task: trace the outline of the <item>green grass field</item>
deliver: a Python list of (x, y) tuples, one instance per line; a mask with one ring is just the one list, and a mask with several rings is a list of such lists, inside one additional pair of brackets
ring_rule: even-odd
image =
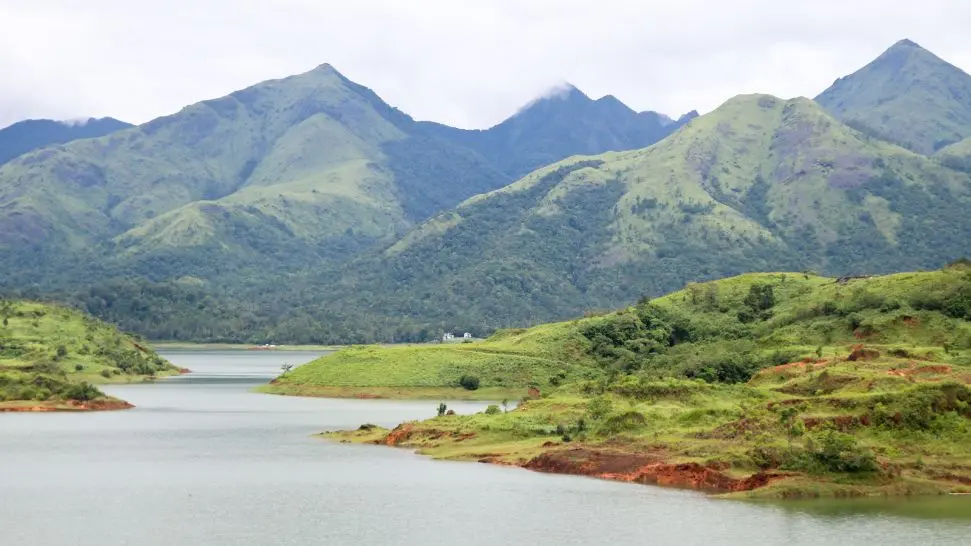
[[(484, 341), (465, 343), (383, 346), (357, 346), (346, 348), (295, 369), (262, 389), (265, 393), (334, 396), (372, 396), (406, 398), (432, 398), (497, 399), (524, 396), (528, 388), (592, 378), (599, 374), (586, 354), (583, 341), (570, 324), (562, 323), (542, 326), (527, 330), (505, 330)], [(478, 388), (465, 390), (460, 384), (462, 376), (478, 378)]]

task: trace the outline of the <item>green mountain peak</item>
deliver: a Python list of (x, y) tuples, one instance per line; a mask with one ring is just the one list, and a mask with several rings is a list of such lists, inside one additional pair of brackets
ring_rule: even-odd
[(51, 255), (100, 243), (109, 255), (143, 258), (152, 255), (194, 256), (192, 263), (205, 258), (200, 249), (209, 248), (239, 256), (262, 256), (311, 245), (316, 252), (306, 258), (345, 256), (367, 243), (390, 237), (443, 208), (452, 206), (474, 194), (499, 187), (508, 180), (470, 151), (425, 137), (411, 118), (388, 105), (369, 89), (348, 80), (326, 63), (303, 74), (262, 82), (226, 96), (190, 105), (177, 113), (102, 138), (80, 141), (28, 154), (0, 167), (0, 201), (6, 204), (0, 219), (0, 251), (39, 245)]
[(971, 76), (906, 38), (896, 43), (873, 61), (851, 75), (838, 79), (832, 86), (817, 97), (816, 101), (848, 124), (873, 136), (899, 144), (923, 154), (929, 154), (949, 144), (971, 136)]

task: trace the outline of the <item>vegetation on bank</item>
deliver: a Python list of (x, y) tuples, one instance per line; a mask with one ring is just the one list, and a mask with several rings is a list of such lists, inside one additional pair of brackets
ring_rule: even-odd
[(518, 409), (404, 423), (392, 431), (370, 427), (332, 434), (342, 440), (409, 446), (436, 457), (515, 464), (542, 471), (583, 474), (613, 479), (691, 487), (722, 493), (778, 497), (971, 492), (971, 267), (962, 261), (940, 271), (850, 279), (835, 279), (795, 273), (752, 274), (701, 284), (609, 314), (539, 327), (560, 332), (544, 350), (553, 354), (569, 343), (584, 355), (571, 361), (589, 377), (560, 384), (536, 383), (540, 396), (526, 396)]
[(25, 301), (0, 300), (0, 410), (27, 408), (42, 409), (81, 409), (123, 407), (93, 385), (100, 383), (141, 381), (164, 375), (178, 373), (177, 369), (149, 348), (113, 327), (94, 318), (67, 308)]
[(568, 383), (601, 375), (587, 351), (586, 343), (579, 338), (571, 325), (562, 323), (539, 326), (531, 329), (505, 330), (482, 342), (383, 346), (353, 346), (315, 360), (279, 377), (260, 390), (268, 393), (325, 396), (420, 398), (475, 399), (497, 399), (522, 396), (530, 386)]

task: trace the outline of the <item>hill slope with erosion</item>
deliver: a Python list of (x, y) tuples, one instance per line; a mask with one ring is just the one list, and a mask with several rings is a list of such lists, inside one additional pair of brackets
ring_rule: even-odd
[(407, 446), (436, 457), (520, 465), (538, 471), (588, 475), (608, 479), (696, 488), (717, 493), (776, 497), (917, 494), (971, 491), (971, 387), (971, 268), (961, 262), (940, 271), (851, 279), (834, 279), (796, 273), (762, 273), (691, 285), (686, 289), (609, 314), (528, 330), (517, 335), (552, 329), (563, 332), (542, 350), (550, 354), (562, 349), (561, 340), (578, 340), (590, 369), (600, 371), (599, 377), (561, 385), (555, 381), (539, 385), (513, 412), (493, 408), (476, 415), (446, 415), (425, 421), (404, 423), (390, 432), (367, 424), (359, 430), (330, 434), (340, 440)]

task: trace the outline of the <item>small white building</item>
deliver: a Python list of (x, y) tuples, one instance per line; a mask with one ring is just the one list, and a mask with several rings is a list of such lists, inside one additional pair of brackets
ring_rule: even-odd
[(454, 336), (452, 333), (448, 332), (444, 333), (442, 338), (443, 342), (454, 340)]
[(465, 332), (463, 335), (463, 339), (470, 340), (472, 339), (472, 334), (468, 332)]

